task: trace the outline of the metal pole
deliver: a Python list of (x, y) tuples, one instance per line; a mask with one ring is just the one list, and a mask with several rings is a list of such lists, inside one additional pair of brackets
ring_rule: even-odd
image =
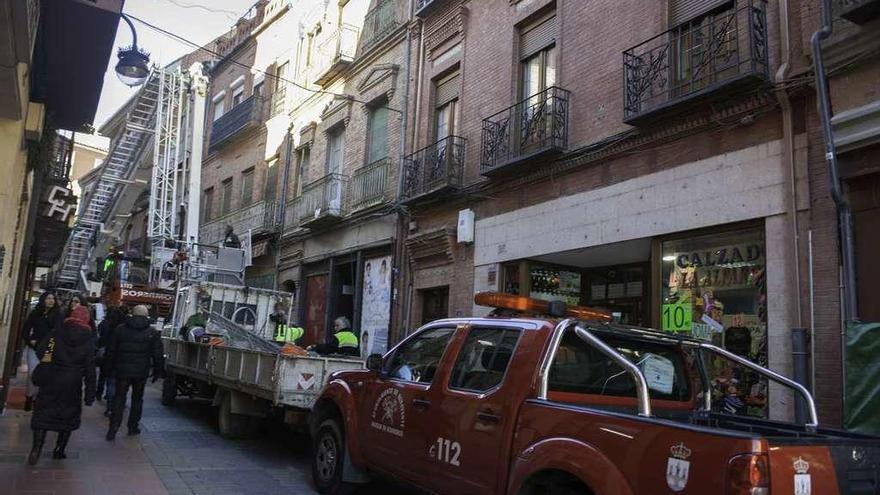
[(201, 170), (204, 142), (203, 142), (205, 119), (206, 99), (208, 87), (208, 78), (204, 73), (202, 63), (195, 63), (189, 69), (192, 79), (193, 100), (192, 145), (188, 182), (188, 201), (186, 227), (186, 243), (198, 244), (199, 232), (201, 185)]
[[(791, 333), (793, 372), (793, 379), (808, 389), (811, 388), (808, 378), (809, 376), (809, 368), (808, 364), (809, 356), (807, 341), (808, 341), (808, 329), (802, 327), (792, 328)], [(802, 396), (796, 394), (795, 399), (795, 418), (798, 423), (805, 423), (807, 419), (807, 415), (806, 402)]]

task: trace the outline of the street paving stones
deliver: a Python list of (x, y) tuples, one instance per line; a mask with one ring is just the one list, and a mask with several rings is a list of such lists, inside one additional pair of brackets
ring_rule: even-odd
[[(68, 460), (53, 460), (51, 456), (56, 434), (49, 433), (42, 457), (36, 466), (30, 468), (25, 461), (31, 445), (30, 413), (25, 413), (13, 400), (0, 419), (0, 495), (260, 495), (317, 493), (311, 485), (309, 445), (307, 437), (276, 426), (263, 425), (263, 430), (252, 439), (231, 441), (220, 437), (215, 428), (214, 411), (208, 403), (181, 400), (173, 409), (160, 406), (158, 387), (148, 387), (140, 436), (128, 437), (124, 426), (113, 443), (103, 440), (108, 421), (102, 416), (103, 402), (84, 409), (82, 427), (73, 434), (68, 447)], [(361, 489), (357, 493), (408, 493), (399, 487), (387, 487), (378, 482)]]

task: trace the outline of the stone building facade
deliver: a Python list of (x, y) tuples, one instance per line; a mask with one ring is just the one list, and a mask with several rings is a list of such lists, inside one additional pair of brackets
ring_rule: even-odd
[(328, 339), (334, 318), (345, 316), (361, 334), (361, 343), (366, 352), (385, 350), (388, 343), (393, 290), (392, 286), (398, 217), (393, 208), (396, 199), (406, 103), (406, 51), (408, 14), (404, 2), (385, 0), (354, 0), (344, 3), (330, 2), (325, 9), (305, 19), (296, 59), (289, 61), (296, 75), (295, 84), (288, 84), (286, 108), (291, 127), (291, 147), (287, 203), (280, 269), (281, 287), (298, 291), (300, 324), (306, 329), (306, 344)]
[[(509, 1), (430, 1), (416, 2), (414, 73), (402, 194), (406, 209), (404, 307), (396, 324), (406, 330), (440, 317), (482, 314), (489, 310), (472, 304), (475, 291), (498, 290), (608, 309), (621, 321), (689, 334), (717, 342), (745, 342), (738, 352), (792, 375), (791, 328), (811, 327), (815, 364), (815, 391), (823, 423), (841, 424), (841, 334), (837, 229), (811, 79), (810, 37), (817, 28), (820, 11), (814, 2), (770, 1), (637, 2)], [(861, 123), (876, 102), (876, 29), (843, 21), (838, 63), (849, 69), (831, 78), (835, 113), (853, 108), (852, 135), (876, 126)], [(748, 378), (744, 396), (748, 413), (774, 418), (793, 418), (793, 398), (786, 389)], [(849, 152), (855, 178), (870, 175), (877, 155), (872, 134)], [(852, 184), (864, 232), (878, 218), (865, 177)], [(871, 259), (860, 264), (860, 284), (870, 279)], [(880, 307), (862, 285), (862, 308)], [(873, 241), (857, 235), (863, 251)]]

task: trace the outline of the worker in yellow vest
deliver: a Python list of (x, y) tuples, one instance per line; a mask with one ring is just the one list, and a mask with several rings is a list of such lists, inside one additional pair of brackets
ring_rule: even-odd
[(275, 324), (274, 337), (275, 342), (283, 346), (286, 342), (295, 343), (304, 335), (304, 330), (299, 327), (288, 325), (286, 319), (286, 310), (282, 303), (276, 304), (274, 313), (268, 319)]
[(309, 347), (308, 349), (316, 352), (320, 354), (341, 354), (351, 356), (360, 356), (358, 336), (351, 330), (351, 324), (348, 318), (344, 316), (339, 316), (334, 321), (334, 328), (335, 332), (333, 338), (330, 342)]
[(304, 329), (300, 327), (291, 326), (284, 324), (276, 325), (275, 334), (275, 342), (282, 345), (287, 342), (296, 343), (304, 334)]

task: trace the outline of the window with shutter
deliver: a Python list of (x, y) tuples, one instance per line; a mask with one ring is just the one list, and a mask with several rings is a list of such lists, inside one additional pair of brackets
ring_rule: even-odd
[(726, 4), (733, 4), (733, 0), (669, 0), (669, 26), (674, 26), (690, 20), (707, 13)]
[(253, 199), (254, 173), (254, 169), (251, 169), (242, 173), (241, 199), (241, 208), (248, 206), (252, 203)]
[(265, 188), (264, 198), (267, 203), (274, 203), (276, 196), (278, 173), (278, 158), (271, 160), (268, 165)]
[(525, 59), (555, 43), (557, 35), (556, 15), (550, 15), (538, 21), (523, 27), (521, 31), (520, 46), (520, 59)]
[(388, 108), (384, 106), (379, 106), (372, 109), (370, 114), (369, 127), (369, 138), (367, 163), (372, 163), (388, 156)]
[(329, 134), (328, 151), (328, 174), (339, 174), (342, 172), (343, 160), (344, 129), (339, 129)]
[(232, 189), (233, 185), (232, 178), (230, 178), (223, 181), (222, 186), (222, 202), (221, 215), (226, 215), (231, 211), (232, 197)]

